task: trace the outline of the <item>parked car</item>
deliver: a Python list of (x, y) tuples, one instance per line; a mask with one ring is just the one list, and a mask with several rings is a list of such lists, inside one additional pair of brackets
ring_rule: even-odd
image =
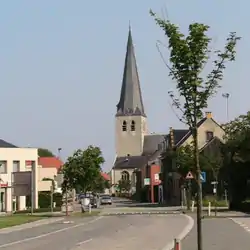
[(101, 205), (108, 205), (106, 204), (112, 205), (112, 197), (109, 195), (102, 195), (101, 198), (101, 203), (100, 201)]

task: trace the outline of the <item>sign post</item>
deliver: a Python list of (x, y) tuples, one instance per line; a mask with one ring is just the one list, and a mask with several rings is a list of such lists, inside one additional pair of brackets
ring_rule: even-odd
[(187, 205), (187, 210), (190, 210), (191, 208), (191, 182), (193, 178), (194, 178), (192, 173), (190, 172), (192, 171), (189, 171), (186, 176), (186, 180), (188, 181), (188, 190)]
[(218, 182), (217, 181), (214, 181), (210, 183), (213, 185), (213, 191), (215, 199), (215, 216), (217, 216), (217, 186)]

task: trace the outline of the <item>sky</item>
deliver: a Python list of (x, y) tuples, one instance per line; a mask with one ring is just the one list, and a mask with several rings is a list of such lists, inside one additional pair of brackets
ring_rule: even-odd
[[(186, 34), (189, 23), (200, 22), (207, 24), (211, 27), (209, 34), (213, 39), (212, 48), (221, 50), (230, 31), (235, 31), (242, 38), (238, 45), (236, 62), (228, 65), (221, 88), (215, 97), (209, 101), (208, 111), (212, 111), (215, 119), (219, 122), (226, 122), (226, 100), (222, 98), (222, 93), (229, 93), (229, 119), (248, 112), (250, 103), (249, 94), (249, 69), (250, 35), (248, 26), (250, 22), (249, 9), (250, 5), (248, 0), (231, 1), (221, 0), (202, 1), (198, 0), (185, 1), (163, 0), (90, 1), (84, 0), (45, 0), (41, 1), (27, 0), (17, 1), (9, 0), (0, 2), (0, 61), (1, 105), (0, 113), (1, 121), (1, 138), (20, 147), (45, 147), (56, 153), (58, 148), (62, 148), (61, 155), (65, 160), (77, 148), (85, 149), (89, 145), (100, 146), (106, 161), (103, 169), (107, 170), (111, 168), (115, 158), (115, 137), (114, 130), (116, 106), (119, 100), (129, 23), (130, 22), (132, 31), (145, 109), (147, 114), (150, 132), (168, 133), (169, 127), (182, 128), (183, 124), (179, 122), (171, 107), (167, 91), (175, 89), (175, 84), (168, 76), (168, 70), (164, 65), (156, 48), (156, 40), (168, 43), (163, 33), (149, 14), (150, 7), (161, 16), (166, 14)], [(168, 58), (168, 50), (163, 50), (164, 57)]]

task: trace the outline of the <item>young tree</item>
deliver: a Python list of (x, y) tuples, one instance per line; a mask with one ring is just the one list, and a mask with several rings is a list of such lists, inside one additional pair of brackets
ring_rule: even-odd
[(45, 148), (38, 148), (38, 153), (39, 157), (54, 157), (54, 154), (49, 150)]
[(91, 190), (95, 181), (100, 178), (101, 166), (104, 162), (104, 159), (101, 151), (99, 147), (90, 146), (85, 150), (79, 149), (75, 151), (73, 155), (68, 158), (62, 169), (62, 171), (64, 178), (63, 182), (62, 187), (64, 191), (79, 188), (77, 189), (84, 193)]
[[(208, 99), (213, 95), (220, 86), (219, 82), (223, 77), (223, 71), (225, 70), (227, 61), (234, 61), (236, 53), (235, 49), (237, 41), (241, 38), (236, 36), (235, 32), (230, 33), (223, 51), (217, 50), (215, 53), (216, 58), (213, 62), (213, 70), (204, 78), (202, 74), (204, 68), (209, 59), (211, 51), (209, 48), (210, 43), (212, 39), (208, 37), (207, 32), (210, 26), (199, 23), (193, 23), (189, 25), (189, 31), (187, 37), (182, 33), (177, 25), (173, 24), (170, 20), (166, 20), (158, 17), (152, 10), (150, 13), (154, 18), (157, 24), (164, 32), (168, 40), (168, 47), (170, 51), (170, 65), (166, 65), (170, 71), (169, 74), (172, 79), (176, 81), (176, 86), (181, 99), (177, 98), (173, 95), (172, 96), (173, 103), (178, 109), (182, 111), (182, 116), (181, 120), (187, 124), (191, 131), (193, 139), (195, 168), (196, 172), (196, 177), (200, 176), (199, 152), (198, 143), (198, 131), (197, 122), (202, 116), (203, 109), (207, 108)], [(198, 238), (197, 240), (198, 250), (202, 250), (202, 230), (201, 226), (202, 212), (201, 182), (200, 178), (196, 178), (197, 182), (198, 195), (197, 196), (197, 232)]]
[(107, 179), (106, 181), (101, 174), (100, 172), (100, 175), (93, 181), (92, 186), (92, 191), (95, 192), (100, 193), (104, 192), (105, 189), (109, 189), (110, 187), (110, 183)]
[(126, 180), (122, 179), (118, 181), (118, 188), (120, 192), (120, 193), (125, 192), (129, 192), (131, 188), (131, 182), (130, 180)]

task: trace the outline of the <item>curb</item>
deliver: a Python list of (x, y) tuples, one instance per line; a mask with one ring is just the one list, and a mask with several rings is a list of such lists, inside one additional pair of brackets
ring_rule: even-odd
[(0, 234), (6, 234), (17, 231), (28, 229), (44, 225), (46, 225), (61, 221), (65, 220), (63, 219), (65, 218), (51, 218), (47, 219), (43, 219), (32, 222), (27, 223), (11, 227), (7, 227), (7, 228), (0, 229)]
[[(194, 221), (193, 218), (185, 214), (179, 214), (187, 218), (189, 222), (188, 223), (186, 227), (184, 229), (176, 238), (180, 240), (183, 240), (188, 234), (192, 229), (194, 225)], [(162, 250), (173, 250), (174, 248), (174, 238), (172, 242), (167, 244)]]
[(166, 214), (170, 214), (168, 215), (175, 214), (183, 214), (177, 211), (170, 212), (162, 211), (157, 211), (155, 212), (121, 212), (113, 213), (115, 212), (111, 213), (104, 213), (100, 215), (103, 216), (112, 216), (127, 215), (151, 215)]
[(236, 224), (243, 228), (243, 229), (249, 233), (250, 231), (249, 225), (248, 227), (246, 224), (245, 224), (241, 222), (236, 220), (237, 219), (232, 218), (228, 218)]

